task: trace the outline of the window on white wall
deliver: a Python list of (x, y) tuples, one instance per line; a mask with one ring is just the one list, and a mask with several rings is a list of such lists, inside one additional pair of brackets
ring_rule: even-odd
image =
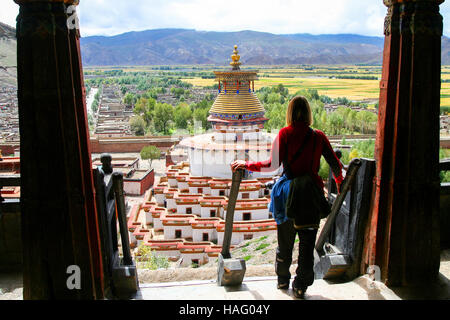
[(253, 239), (253, 234), (244, 234), (244, 240), (249, 240)]

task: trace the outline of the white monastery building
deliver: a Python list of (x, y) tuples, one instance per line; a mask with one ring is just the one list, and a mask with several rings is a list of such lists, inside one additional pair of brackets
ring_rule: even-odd
[[(175, 163), (166, 168), (166, 174), (145, 197), (146, 201), (132, 208), (128, 221), (131, 244), (137, 248), (141, 245), (148, 246), (157, 254), (168, 257), (171, 261), (179, 261), (179, 266), (201, 265), (218, 256), (223, 240), (232, 173), (229, 164), (236, 159), (259, 161), (269, 159), (273, 137), (263, 132), (264, 124), (267, 120), (264, 116), (264, 109), (254, 92), (254, 82), (257, 78), (257, 71), (240, 71), (240, 59), (236, 45), (231, 64), (232, 69), (228, 71), (215, 72), (219, 93), (211, 109), (209, 119), (213, 128), (213, 132), (186, 138), (180, 142), (178, 147), (184, 149), (188, 155), (188, 161)], [(265, 184), (275, 174), (249, 173), (247, 178), (241, 182), (235, 210), (231, 243), (233, 247), (244, 241), (263, 236), (276, 232), (276, 223), (269, 212), (270, 194), (265, 188)]]

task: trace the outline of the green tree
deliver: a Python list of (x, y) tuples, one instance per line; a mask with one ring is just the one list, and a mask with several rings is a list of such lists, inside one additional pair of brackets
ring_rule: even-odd
[(88, 113), (88, 122), (89, 130), (92, 131), (93, 131), (94, 127), (95, 127), (95, 123), (93, 117), (91, 113)]
[(182, 129), (187, 129), (190, 122), (192, 121), (193, 115), (190, 107), (186, 104), (181, 103), (175, 108), (174, 115), (174, 121), (177, 128)]
[(161, 155), (161, 150), (155, 146), (152, 145), (144, 147), (140, 152), (140, 155), (142, 160), (148, 160), (149, 162), (150, 168), (152, 164), (152, 160), (159, 159)]
[(344, 119), (342, 115), (336, 112), (334, 112), (328, 115), (328, 131), (327, 129), (328, 134), (335, 135), (341, 133), (341, 131), (344, 126)]
[(168, 134), (170, 127), (170, 123), (173, 118), (174, 113), (174, 109), (172, 105), (165, 103), (157, 103), (155, 107), (154, 113), (153, 116), (153, 120), (156, 131), (161, 132), (166, 135)]
[[(152, 88), (148, 90), (146, 94), (148, 97), (156, 100), (158, 97), (158, 93), (164, 93), (165, 89), (163, 88)], [(164, 91), (161, 91), (162, 90)]]
[(153, 114), (156, 103), (156, 100), (150, 97), (149, 98), (141, 97), (137, 100), (137, 101), (133, 110), (134, 113), (138, 115), (143, 116), (142, 117), (146, 123), (147, 128), (148, 127), (153, 117)]
[(135, 96), (131, 93), (127, 93), (124, 97), (123, 102), (126, 106), (133, 106), (135, 104), (136, 100)]
[(92, 111), (95, 113), (97, 112), (98, 108), (98, 100), (94, 100), (91, 106)]
[(375, 114), (364, 110), (357, 113), (356, 119), (360, 127), (361, 133), (370, 133), (376, 131), (377, 117)]
[(279, 102), (271, 104), (267, 104), (265, 105), (266, 111), (266, 117), (269, 119), (265, 126), (265, 128), (269, 131), (280, 129), (285, 126), (286, 122), (286, 116), (287, 104), (281, 104)]
[(130, 127), (132, 132), (137, 136), (143, 136), (145, 135), (146, 123), (142, 117), (140, 116), (135, 116), (130, 119)]
[(138, 253), (136, 258), (137, 264), (138, 262), (139, 267), (146, 269), (154, 270), (161, 269), (165, 269), (169, 268), (170, 264), (168, 258), (164, 256), (157, 255), (154, 250), (147, 246), (142, 243), (138, 248)]
[(346, 119), (347, 126), (350, 132), (353, 133), (355, 130), (357, 126), (357, 116), (358, 112), (354, 110), (351, 110), (348, 115)]
[(187, 89), (186, 91), (182, 88), (180, 88), (172, 87), (170, 91), (175, 97), (179, 99), (180, 97), (186, 93), (190, 93), (189, 92)]
[(280, 103), (281, 101), (280, 102), (281, 98), (281, 95), (277, 93), (270, 93), (267, 97), (267, 103), (272, 104), (276, 103)]
[(202, 128), (206, 129), (204, 130), (208, 129), (208, 121), (207, 121), (209, 110), (205, 108), (198, 108), (194, 110), (193, 115), (195, 121), (198, 121), (202, 123)]

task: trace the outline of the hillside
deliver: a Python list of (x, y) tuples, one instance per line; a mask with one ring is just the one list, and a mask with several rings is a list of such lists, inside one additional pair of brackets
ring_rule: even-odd
[(450, 38), (446, 37), (442, 37), (441, 48), (442, 46), (442, 65), (450, 65)]
[(0, 23), (0, 39), (1, 37), (10, 38), (14, 38), (15, 40), (16, 34), (15, 28), (1, 22)]
[(15, 35), (16, 34), (15, 29), (7, 25), (0, 22), (0, 85), (5, 84), (11, 85), (15, 85), (17, 80), (17, 60), (16, 55), (17, 47)]
[[(350, 34), (321, 35), (301, 34), (278, 35), (269, 33), (251, 31), (229, 32), (219, 32), (199, 31), (187, 29), (156, 29), (152, 30), (125, 33), (110, 37), (102, 36), (82, 37), (81, 42), (83, 65), (88, 66), (152, 65), (199, 64), (209, 64), (224, 65), (230, 58), (232, 47), (237, 44), (242, 57), (242, 62), (247, 65), (315, 64), (381, 64), (384, 37), (373, 37)], [(16, 48), (15, 29), (0, 22), (0, 80), (15, 81), (16, 65)], [(450, 65), (450, 38), (442, 37), (442, 64)]]

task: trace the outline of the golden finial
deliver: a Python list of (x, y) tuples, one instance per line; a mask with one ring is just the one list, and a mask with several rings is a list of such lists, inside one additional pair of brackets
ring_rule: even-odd
[(240, 58), (240, 55), (238, 55), (237, 44), (236, 46), (235, 44), (233, 53), (235, 53), (230, 57), (232, 58), (232, 62), (230, 62), (230, 64), (233, 68), (233, 70), (240, 70), (239, 66), (242, 64), (239, 62)]

